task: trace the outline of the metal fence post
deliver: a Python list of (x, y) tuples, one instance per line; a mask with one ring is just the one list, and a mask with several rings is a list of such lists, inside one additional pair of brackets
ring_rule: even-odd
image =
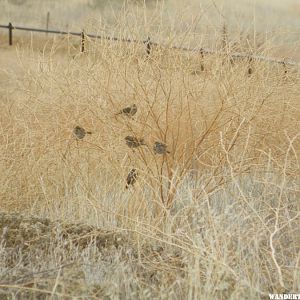
[(12, 33), (13, 27), (11, 23), (11, 21), (8, 25), (9, 33), (9, 45), (11, 46), (13, 42), (12, 37)]
[(200, 50), (201, 60), (201, 64), (200, 65), (201, 71), (204, 71), (204, 62), (203, 64), (204, 58), (204, 51), (202, 47)]
[(85, 49), (85, 35), (84, 30), (82, 30), (81, 35), (81, 52), (83, 53)]
[(284, 73), (286, 76), (288, 72), (287, 67), (285, 63), (286, 62), (283, 62), (284, 72)]
[(145, 42), (144, 42), (146, 46), (146, 52), (148, 56), (151, 54), (151, 43), (150, 38), (149, 36)]
[(248, 68), (247, 72), (249, 76), (252, 75), (254, 70), (253, 69), (252, 61), (253, 61), (252, 57), (251, 56), (248, 60)]

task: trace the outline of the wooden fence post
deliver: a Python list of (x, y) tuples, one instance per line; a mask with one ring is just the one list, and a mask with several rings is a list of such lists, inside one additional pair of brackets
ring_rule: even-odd
[(81, 35), (81, 52), (83, 53), (85, 49), (85, 35), (84, 30), (82, 30)]
[(9, 45), (11, 46), (13, 42), (12, 37), (12, 33), (13, 27), (10, 21), (8, 25), (9, 33)]
[(151, 43), (150, 38), (149, 36), (145, 42), (144, 42), (146, 46), (146, 52), (148, 56), (151, 54)]
[(49, 25), (50, 17), (50, 13), (48, 10), (46, 20), (46, 31), (47, 29), (46, 35), (48, 35)]

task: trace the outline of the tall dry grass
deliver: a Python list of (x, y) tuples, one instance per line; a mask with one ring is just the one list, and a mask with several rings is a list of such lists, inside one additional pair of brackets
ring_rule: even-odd
[[(20, 211), (71, 223), (81, 222), (129, 234), (134, 253), (120, 261), (122, 250), (115, 250), (111, 256), (111, 263), (103, 265), (102, 256), (91, 249), (83, 254), (75, 252), (59, 260), (55, 255), (44, 254), (43, 264), (37, 266), (32, 258), (29, 269), (40, 270), (72, 259), (86, 262), (84, 284), (100, 286), (114, 299), (216, 299), (262, 298), (270, 292), (289, 291), (299, 292), (300, 283), (299, 278), (299, 162), (300, 146), (299, 125), (300, 105), (298, 72), (289, 68), (286, 73), (283, 66), (246, 60), (232, 61), (229, 56), (206, 56), (154, 47), (148, 57), (144, 45), (87, 40), (86, 53), (79, 53), (78, 46), (63, 38), (48, 43), (39, 51), (24, 45), (16, 50), (20, 66), (24, 65), (23, 71), (1, 95), (0, 192), (1, 210)], [(133, 150), (127, 147), (124, 138), (128, 135), (144, 138), (147, 145)], [(120, 109), (134, 103), (138, 106), (138, 113), (132, 118), (116, 114)], [(82, 140), (76, 140), (71, 132), (77, 124), (92, 132)], [(154, 154), (153, 145), (156, 140), (166, 143), (171, 154), (163, 155)], [(138, 169), (138, 180), (132, 188), (125, 189), (127, 175), (132, 168)], [(164, 254), (156, 258), (147, 256), (149, 247)], [(62, 244), (55, 251), (64, 253)], [(180, 261), (179, 265), (172, 265), (173, 260)], [(188, 35), (184, 39), (194, 38)]]

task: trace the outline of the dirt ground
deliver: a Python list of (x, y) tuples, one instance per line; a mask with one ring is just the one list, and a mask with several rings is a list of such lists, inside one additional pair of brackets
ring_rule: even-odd
[[(108, 274), (110, 268), (114, 269), (120, 264), (126, 264), (134, 275), (141, 281), (151, 285), (155, 288), (161, 272), (173, 273), (172, 277), (180, 275), (184, 265), (182, 258), (175, 254), (167, 253), (163, 247), (147, 247), (140, 253), (137, 246), (127, 233), (105, 231), (95, 227), (82, 224), (64, 224), (60, 221), (54, 222), (32, 216), (0, 212), (0, 226), (1, 240), (0, 244), (1, 266), (2, 271), (0, 277), (0, 299), (14, 299), (11, 297), (18, 297), (15, 299), (46, 299), (51, 296), (51, 299), (69, 299), (73, 297), (77, 299), (111, 299), (111, 289), (108, 285), (113, 284), (113, 279), (109, 279), (110, 284), (107, 283), (105, 278)], [(98, 260), (93, 267), (87, 257), (91, 255)], [(93, 278), (95, 270), (100, 275), (101, 279)], [(156, 268), (160, 263), (160, 271)], [(54, 253), (58, 257), (51, 257)]]

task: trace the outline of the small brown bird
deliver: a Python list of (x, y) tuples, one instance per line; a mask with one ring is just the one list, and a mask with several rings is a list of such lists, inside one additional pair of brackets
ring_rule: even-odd
[(163, 143), (159, 142), (156, 141), (154, 144), (153, 149), (156, 155), (157, 154), (163, 154), (170, 153), (167, 149), (167, 145)]
[(87, 131), (83, 128), (79, 126), (77, 126), (73, 129), (73, 133), (77, 139), (82, 140), (85, 136), (87, 134), (93, 134), (89, 131)]
[(126, 136), (125, 139), (126, 143), (129, 148), (136, 148), (143, 145), (146, 145), (144, 141), (144, 139), (137, 138), (132, 136)]
[(137, 112), (137, 108), (136, 104), (134, 104), (131, 106), (123, 108), (119, 113), (115, 114), (117, 115), (122, 114), (129, 117), (133, 117)]
[(128, 174), (126, 181), (127, 185), (126, 183), (126, 189), (128, 189), (130, 185), (134, 185), (135, 181), (136, 183), (137, 177), (138, 174), (136, 169), (131, 169), (131, 170)]

